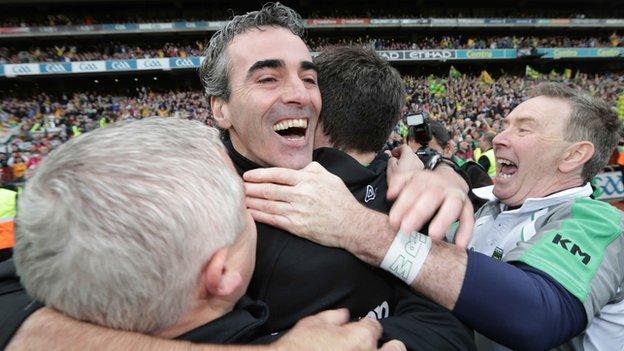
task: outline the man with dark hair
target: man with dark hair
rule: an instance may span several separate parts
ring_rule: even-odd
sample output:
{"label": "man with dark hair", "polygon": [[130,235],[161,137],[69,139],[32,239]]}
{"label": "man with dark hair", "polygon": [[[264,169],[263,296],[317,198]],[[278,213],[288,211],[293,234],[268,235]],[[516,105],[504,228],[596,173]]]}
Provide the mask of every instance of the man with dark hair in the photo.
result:
{"label": "man with dark hair", "polygon": [[323,105],[319,119],[320,125],[315,137],[315,147],[328,145],[348,153],[366,164],[371,162],[374,157],[382,148],[392,129],[398,122],[405,99],[405,90],[404,83],[398,71],[371,49],[351,47],[330,48],[319,54],[314,61],[319,70],[318,83],[322,93]]}
{"label": "man with dark hair", "polygon": [[342,179],[356,198],[367,207],[386,213],[390,210],[390,204],[386,198],[387,181],[386,174],[388,156],[381,151],[393,128],[399,120],[405,96],[404,83],[398,71],[371,49],[352,47],[335,47],[321,53],[314,59],[319,71],[319,85],[323,98],[323,103],[315,136],[315,145],[314,159],[329,171]]}

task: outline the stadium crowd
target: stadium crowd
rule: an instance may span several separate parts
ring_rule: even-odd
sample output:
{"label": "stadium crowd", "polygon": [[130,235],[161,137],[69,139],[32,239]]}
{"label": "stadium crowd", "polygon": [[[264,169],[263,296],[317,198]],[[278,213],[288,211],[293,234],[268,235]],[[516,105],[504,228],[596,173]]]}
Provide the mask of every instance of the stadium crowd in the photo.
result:
{"label": "stadium crowd", "polygon": [[407,41],[403,40],[369,37],[347,38],[343,37],[335,39],[325,37],[313,38],[309,40],[309,45],[312,50],[321,51],[330,47],[350,45],[367,47],[377,50],[411,50],[434,49],[514,49],[538,47],[618,47],[623,46],[621,36],[614,32],[606,38],[594,37],[584,37],[576,38],[568,36],[549,36],[545,37],[525,36],[478,36],[466,35],[431,37],[420,37]]}
{"label": "stadium crowd", "polygon": [[[321,6],[313,6],[308,13],[302,11],[303,17],[320,19],[333,18],[445,18],[451,17],[468,18],[614,18],[620,14],[622,10],[613,11],[609,9],[592,8],[580,10],[574,10],[559,8],[545,8],[521,9],[502,6],[496,8],[423,6],[415,10],[413,6],[406,8],[399,6],[386,6],[382,9],[366,6],[357,7],[346,10],[332,8],[328,11]],[[206,8],[201,4],[197,8],[187,5],[184,9],[166,10],[151,7],[149,11],[140,11],[146,7],[141,7],[135,11],[128,9],[121,10],[109,9],[105,12],[99,12],[95,9],[91,10],[87,9],[83,12],[77,12],[75,8],[70,11],[52,11],[42,14],[31,13],[25,18],[18,9],[14,15],[9,12],[0,19],[0,27],[24,27],[47,26],[88,25],[114,23],[145,23],[212,20],[225,20],[224,12],[243,13],[249,10],[245,8],[234,8],[230,5],[225,9],[219,9],[214,7]]]}
{"label": "stadium crowd", "polygon": [[0,154],[0,164],[3,170],[2,178],[4,182],[19,182],[29,175],[29,171],[37,166],[40,159],[53,149],[72,137],[116,121],[143,118],[150,116],[173,117],[202,120],[210,125],[208,104],[201,91],[172,91],[161,93],[152,92],[143,88],[138,91],[138,95],[134,97],[123,96],[101,95],[93,93],[76,93],[70,96],[51,97],[43,93],[28,99],[4,98],[0,104],[0,116],[4,129],[15,127],[19,130],[5,149]]}
{"label": "stadium crowd", "polygon": [[[117,96],[92,93],[78,93],[56,97],[45,94],[41,94],[25,99],[5,96],[0,102],[0,120],[6,130],[17,127],[19,131],[6,151],[0,154],[0,161],[4,170],[3,179],[7,182],[23,180],[27,169],[35,168],[40,158],[69,138],[116,121],[143,118],[150,116],[175,117],[200,120],[212,125],[209,106],[201,91],[177,91],[157,92],[141,87],[135,96]],[[515,75],[502,75],[490,80],[481,76],[462,74],[457,71],[456,77],[421,77],[403,76],[406,87],[406,101],[403,111],[403,120],[399,123],[390,137],[389,144],[403,143],[406,135],[406,116],[425,111],[432,120],[440,120],[451,134],[450,146],[461,159],[471,159],[480,136],[488,130],[502,131],[502,118],[527,97],[526,93],[541,80]],[[620,95],[624,94],[624,76],[613,73],[605,74],[579,73],[568,79],[563,75],[542,77],[551,80],[565,80],[577,87],[583,87],[615,106]],[[24,160],[16,163],[9,159]]]}
{"label": "stadium crowd", "polygon": [[[624,40],[616,31],[605,37],[591,37],[549,36],[545,37],[525,36],[490,36],[486,37],[466,35],[431,37],[420,37],[409,40],[363,36],[353,38],[343,37],[335,39],[324,37],[310,38],[308,45],[312,51],[321,51],[331,47],[348,45],[366,47],[378,50],[411,50],[434,49],[514,49],[540,47],[624,47]],[[130,44],[119,42],[102,43],[82,46],[66,44],[47,47],[33,47],[26,49],[19,49],[7,47],[0,47],[0,64],[5,63],[66,62],[79,61],[177,57],[200,56],[204,49],[204,43],[200,40],[185,40],[178,42],[167,42],[161,45]]]}
{"label": "stadium crowd", "polygon": [[56,45],[52,47],[34,47],[27,50],[18,50],[6,47],[0,47],[0,63],[23,63],[46,62],[61,62],[128,59],[177,57],[200,56],[205,45],[200,41],[195,42],[167,43],[158,46],[140,45],[129,45],[121,42],[117,42],[81,47],[74,45]]}

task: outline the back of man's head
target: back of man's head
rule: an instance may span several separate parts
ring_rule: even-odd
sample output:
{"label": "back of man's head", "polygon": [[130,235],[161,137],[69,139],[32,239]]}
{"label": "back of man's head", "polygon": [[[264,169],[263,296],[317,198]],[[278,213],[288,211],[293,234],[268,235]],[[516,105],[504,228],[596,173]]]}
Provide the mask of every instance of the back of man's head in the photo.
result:
{"label": "back of man's head", "polygon": [[344,151],[375,152],[381,150],[398,120],[405,100],[404,84],[398,71],[371,49],[348,47],[337,47],[323,52],[314,59],[319,72],[318,81],[323,101],[320,117],[320,121],[324,132],[333,146]]}
{"label": "back of man's head", "polygon": [[605,167],[618,142],[622,128],[622,123],[618,117],[615,109],[604,101],[581,91],[576,90],[560,83],[542,83],[535,88],[533,95],[565,100],[572,106],[569,121],[564,131],[564,139],[574,142],[581,141],[590,141],[594,146],[594,155],[583,167],[581,176],[585,182],[589,181]]}
{"label": "back of man's head", "polygon": [[213,34],[203,54],[205,58],[199,72],[200,78],[208,99],[213,96],[218,97],[227,102],[230,97],[229,77],[230,61],[226,49],[235,37],[253,29],[257,29],[264,26],[269,26],[286,28],[295,35],[303,37],[305,30],[302,19],[298,13],[288,7],[277,2],[265,4],[262,9],[233,17],[225,26]]}
{"label": "back of man's head", "polygon": [[149,333],[171,326],[188,310],[197,293],[198,278],[203,267],[217,249],[231,244],[246,224],[241,214],[243,194],[241,182],[228,161],[217,130],[195,122],[169,118],[149,118],[129,123],[113,125],[90,132],[69,141],[50,154],[37,169],[20,198],[16,226],[15,263],[23,284],[31,296],[75,318],[114,328]]}

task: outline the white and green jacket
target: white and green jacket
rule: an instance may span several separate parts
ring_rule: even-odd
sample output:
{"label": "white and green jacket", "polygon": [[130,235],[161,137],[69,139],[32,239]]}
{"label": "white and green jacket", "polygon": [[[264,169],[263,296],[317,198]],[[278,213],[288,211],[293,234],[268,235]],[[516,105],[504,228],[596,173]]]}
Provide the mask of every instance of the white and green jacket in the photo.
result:
{"label": "white and green jacket", "polygon": [[[507,262],[515,261],[524,263],[546,273],[582,302],[587,316],[588,325],[584,332],[557,349],[564,350],[624,350],[624,237],[622,233],[624,226],[622,212],[607,203],[589,198],[592,192],[590,184],[570,189],[542,198],[527,199],[520,208],[509,210],[498,200],[490,201],[476,213],[473,237],[468,248]],[[505,349],[499,345],[480,336],[477,341],[480,349]]]}

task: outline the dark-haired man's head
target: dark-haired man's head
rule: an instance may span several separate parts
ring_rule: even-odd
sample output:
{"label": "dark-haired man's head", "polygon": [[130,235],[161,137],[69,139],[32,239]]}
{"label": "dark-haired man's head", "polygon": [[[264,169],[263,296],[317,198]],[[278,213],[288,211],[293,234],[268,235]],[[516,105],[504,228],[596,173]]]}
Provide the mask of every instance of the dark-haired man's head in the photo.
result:
{"label": "dark-haired man's head", "polygon": [[320,118],[320,123],[315,136],[315,147],[331,146],[346,152],[375,153],[381,150],[399,119],[405,96],[404,84],[398,71],[371,49],[351,47],[336,47],[323,52],[313,60],[319,72],[319,85],[323,101]]}
{"label": "dark-haired man's head", "polygon": [[305,167],[312,161],[313,136],[321,107],[321,98],[317,83],[317,75],[310,52],[302,39],[304,28],[302,18],[293,10],[278,3],[268,3],[260,10],[235,17],[213,35],[204,54],[205,59],[200,70],[200,75],[216,124],[222,129],[228,131],[233,147],[246,158],[262,166],[276,166],[297,169]]}

